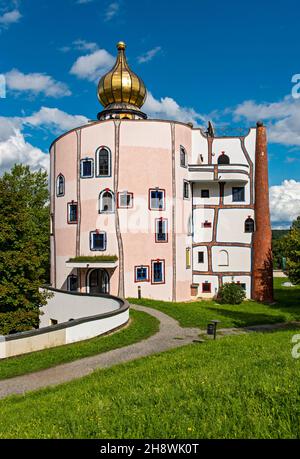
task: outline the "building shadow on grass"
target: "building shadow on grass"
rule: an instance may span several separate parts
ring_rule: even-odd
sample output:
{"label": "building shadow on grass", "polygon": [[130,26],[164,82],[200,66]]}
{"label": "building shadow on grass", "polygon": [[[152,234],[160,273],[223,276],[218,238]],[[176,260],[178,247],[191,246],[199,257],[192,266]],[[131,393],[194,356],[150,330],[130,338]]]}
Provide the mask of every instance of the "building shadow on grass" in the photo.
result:
{"label": "building shadow on grass", "polygon": [[[206,308],[212,311],[212,318],[214,318],[213,315],[218,315],[228,317],[231,321],[234,327],[244,327],[252,325],[267,324],[272,324],[286,321],[286,316],[279,314],[275,316],[270,314],[270,315],[267,314],[253,313],[246,311],[235,311],[220,307],[221,308],[210,308]],[[222,329],[222,320],[220,317],[220,326]]]}

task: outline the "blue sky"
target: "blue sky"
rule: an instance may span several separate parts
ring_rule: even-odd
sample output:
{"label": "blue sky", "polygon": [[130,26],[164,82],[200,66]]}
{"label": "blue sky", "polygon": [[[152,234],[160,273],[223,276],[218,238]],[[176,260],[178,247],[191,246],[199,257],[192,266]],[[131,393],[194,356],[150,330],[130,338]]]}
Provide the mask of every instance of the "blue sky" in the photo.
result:
{"label": "blue sky", "polygon": [[270,196],[274,226],[283,226],[300,212],[300,100],[292,97],[292,76],[300,72],[299,22],[300,6],[295,0],[258,2],[190,0],[53,0],[0,0],[0,73],[6,76],[6,98],[0,98],[0,168],[7,169],[16,161],[22,160],[34,167],[47,164],[46,154],[49,145],[56,135],[89,119],[94,119],[101,108],[96,97],[96,80],[110,67],[116,54],[116,42],[123,39],[127,44],[127,55],[130,66],[142,77],[150,93],[144,109],[151,116],[177,119],[203,125],[211,118],[219,130],[225,128],[228,134],[232,128],[254,126],[257,119],[263,119],[269,128]]}

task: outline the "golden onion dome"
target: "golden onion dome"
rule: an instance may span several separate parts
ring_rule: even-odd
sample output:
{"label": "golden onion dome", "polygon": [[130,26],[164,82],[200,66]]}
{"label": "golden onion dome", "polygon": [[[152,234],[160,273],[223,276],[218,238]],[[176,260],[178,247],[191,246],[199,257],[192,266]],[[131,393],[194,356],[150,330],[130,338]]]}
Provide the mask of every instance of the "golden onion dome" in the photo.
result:
{"label": "golden onion dome", "polygon": [[124,42],[120,42],[117,44],[118,54],[116,62],[112,69],[100,79],[98,86],[98,98],[101,104],[106,108],[112,104],[128,104],[134,108],[139,108],[144,104],[147,92],[144,84],[141,78],[136,75],[129,67],[126,59],[125,52],[126,46]]}

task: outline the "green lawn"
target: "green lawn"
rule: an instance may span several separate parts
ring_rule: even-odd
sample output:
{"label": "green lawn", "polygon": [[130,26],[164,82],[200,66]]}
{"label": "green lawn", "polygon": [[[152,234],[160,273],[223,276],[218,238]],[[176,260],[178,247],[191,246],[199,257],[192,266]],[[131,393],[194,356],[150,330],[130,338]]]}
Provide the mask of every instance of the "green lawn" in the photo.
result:
{"label": "green lawn", "polygon": [[195,327],[206,328],[208,322],[213,319],[217,319],[221,321],[220,327],[240,327],[249,325],[273,323],[295,320],[300,320],[300,287],[283,287],[280,285],[288,279],[275,278],[274,281],[276,305],[267,305],[251,301],[246,301],[239,305],[224,305],[218,304],[213,300],[207,300],[191,302],[179,302],[177,303],[143,299],[128,298],[129,302],[155,308],[175,318],[184,327]]}
{"label": "green lawn", "polygon": [[300,438],[300,361],[291,357],[291,339],[295,331],[288,330],[270,333],[253,333],[245,335],[225,337],[219,340],[195,344],[96,372],[79,380],[56,387],[43,390],[24,396],[16,396],[0,401],[0,438]]}
{"label": "green lawn", "polygon": [[130,310],[131,323],[125,328],[106,336],[102,336],[72,344],[61,346],[16,357],[0,360],[0,379],[4,379],[23,374],[40,370],[85,357],[101,353],[137,342],[147,338],[158,331],[159,325],[159,321],[154,317],[142,312]]}

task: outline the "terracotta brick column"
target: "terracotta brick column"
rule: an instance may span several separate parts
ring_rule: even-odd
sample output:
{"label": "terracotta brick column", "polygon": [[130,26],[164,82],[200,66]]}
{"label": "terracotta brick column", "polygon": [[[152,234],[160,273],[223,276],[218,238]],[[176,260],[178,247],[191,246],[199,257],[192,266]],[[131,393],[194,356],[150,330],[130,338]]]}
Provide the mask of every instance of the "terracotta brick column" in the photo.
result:
{"label": "terracotta brick column", "polygon": [[255,166],[255,231],[253,235],[253,263],[252,267],[253,271],[252,284],[252,298],[258,301],[269,302],[273,302],[273,269],[271,244],[272,240],[272,235],[270,222],[269,199],[268,174],[267,141],[266,129],[262,122],[257,122],[256,141]]}

